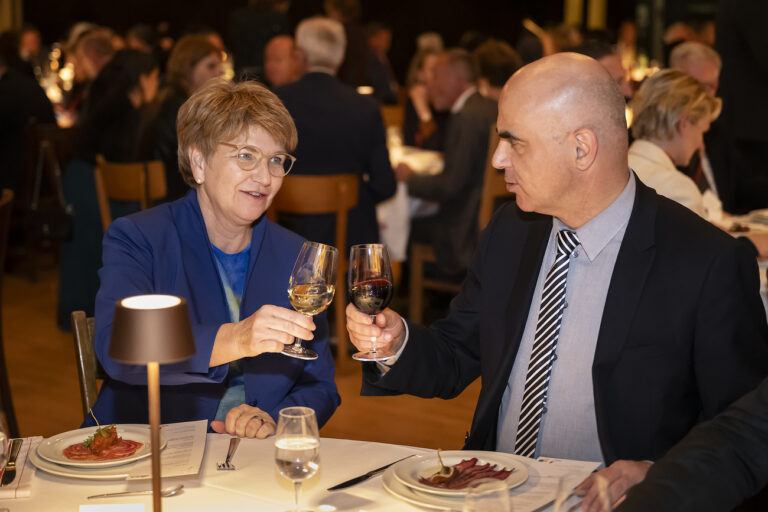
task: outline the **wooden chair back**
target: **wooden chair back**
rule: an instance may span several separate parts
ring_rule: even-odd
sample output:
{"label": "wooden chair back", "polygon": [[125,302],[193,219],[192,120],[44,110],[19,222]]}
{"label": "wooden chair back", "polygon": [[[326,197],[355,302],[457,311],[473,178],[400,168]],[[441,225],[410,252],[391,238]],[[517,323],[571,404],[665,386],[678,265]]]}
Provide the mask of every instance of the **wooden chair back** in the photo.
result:
{"label": "wooden chair back", "polygon": [[[409,301],[409,318],[412,322],[421,323],[423,308],[423,290],[429,289],[456,294],[460,289],[460,284],[435,279],[425,278],[424,273],[424,263],[436,263],[436,254],[431,246],[423,244],[413,244],[410,257],[411,293]],[[478,214],[478,223],[480,230],[484,229],[488,223],[494,211],[498,199],[507,197],[511,199],[513,195],[507,192],[503,173],[493,167],[492,158],[499,141],[499,137],[495,127],[491,127],[481,197]]]}
{"label": "wooden chair back", "polygon": [[341,371],[348,361],[347,348],[347,338],[345,324],[345,297],[348,257],[346,253],[347,237],[347,216],[349,211],[358,204],[358,176],[354,174],[335,174],[333,175],[290,175],[285,177],[280,190],[274,199],[268,213],[269,218],[275,221],[277,212],[311,215],[316,214],[335,214],[335,242],[339,252],[336,285],[336,299],[334,303],[334,315],[338,343],[337,348],[337,365]]}
{"label": "wooden chair back", "polygon": [[[13,404],[9,381],[4,349],[4,343],[1,320],[0,322],[0,422],[4,423],[7,428],[7,434],[11,437],[19,437],[18,425]],[[0,198],[0,305],[2,301],[2,281],[4,273],[4,268],[8,242],[8,235],[10,223],[12,203],[14,195],[12,190],[4,189]]]}
{"label": "wooden chair back", "polygon": [[105,374],[98,361],[95,351],[94,317],[86,317],[85,311],[72,311],[71,319],[75,356],[80,388],[81,402],[84,418],[88,415],[90,410],[96,402],[99,390],[97,381],[104,378]]}
{"label": "wooden chair back", "polygon": [[111,224],[112,218],[109,203],[110,199],[122,201],[139,201],[142,210],[148,208],[153,200],[165,198],[167,190],[164,166],[162,161],[154,161],[131,163],[118,163],[108,162],[99,154],[94,174],[102,224],[104,231]]}
{"label": "wooden chair back", "polygon": [[395,126],[398,127],[403,127],[405,115],[405,110],[403,105],[397,104],[399,105],[381,105],[381,113],[385,127]]}

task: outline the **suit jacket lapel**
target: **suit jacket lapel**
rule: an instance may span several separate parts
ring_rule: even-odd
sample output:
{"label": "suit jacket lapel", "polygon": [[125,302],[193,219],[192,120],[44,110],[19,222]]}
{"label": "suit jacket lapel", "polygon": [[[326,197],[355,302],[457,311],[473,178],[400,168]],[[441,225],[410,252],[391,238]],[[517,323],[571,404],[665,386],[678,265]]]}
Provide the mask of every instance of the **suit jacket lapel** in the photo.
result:
{"label": "suit jacket lapel", "polygon": [[483,375],[483,391],[479,397],[475,422],[472,433],[472,440],[466,447],[481,449],[495,450],[496,440],[496,424],[498,417],[498,410],[522,337],[544,254],[552,227],[552,218],[540,216],[529,223],[529,229],[523,246],[519,249],[521,253],[520,263],[508,298],[505,330],[500,332],[501,338],[500,342],[503,346],[497,370]]}
{"label": "suit jacket lapel", "polygon": [[[593,362],[593,385],[599,437],[605,440],[602,412],[600,390],[610,389],[608,379],[612,368],[619,357],[627,340],[638,305],[643,292],[644,286],[655,257],[655,224],[657,207],[653,197],[656,193],[637,180],[637,190],[632,213],[618,254],[606,299]],[[613,449],[603,444],[603,453],[607,460],[614,460]]]}

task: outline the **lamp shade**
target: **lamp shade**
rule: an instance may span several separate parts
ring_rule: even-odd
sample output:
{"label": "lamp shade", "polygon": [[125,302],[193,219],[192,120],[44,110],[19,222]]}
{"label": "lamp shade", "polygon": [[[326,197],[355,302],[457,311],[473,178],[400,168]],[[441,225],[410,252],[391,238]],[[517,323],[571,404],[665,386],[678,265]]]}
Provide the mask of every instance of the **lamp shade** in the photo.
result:
{"label": "lamp shade", "polygon": [[195,353],[194,339],[190,322],[187,304],[184,298],[168,295],[142,295],[122,299],[116,303],[113,322],[109,356],[116,361],[129,364],[144,364],[152,362],[163,363],[173,363],[187,359]]}

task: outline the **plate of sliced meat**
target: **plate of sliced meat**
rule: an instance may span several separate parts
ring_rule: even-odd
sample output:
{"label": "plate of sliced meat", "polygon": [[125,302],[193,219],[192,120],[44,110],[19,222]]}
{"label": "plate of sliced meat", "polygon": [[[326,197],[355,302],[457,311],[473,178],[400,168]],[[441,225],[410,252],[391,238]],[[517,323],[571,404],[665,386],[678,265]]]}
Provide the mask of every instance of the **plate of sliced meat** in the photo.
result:
{"label": "plate of sliced meat", "polygon": [[472,482],[483,479],[494,478],[503,481],[511,488],[517,487],[527,480],[528,472],[525,465],[518,456],[499,452],[479,451],[441,451],[442,462],[451,469],[447,472],[441,472],[441,466],[436,453],[424,454],[413,457],[396,464],[392,467],[395,478],[408,487],[418,491],[447,496],[464,496]]}
{"label": "plate of sliced meat", "polygon": [[[148,425],[130,424],[123,424],[86,428],[65,432],[42,441],[38,447],[37,452],[40,458],[59,465],[87,468],[99,468],[115,466],[129,463],[150,456],[151,450],[150,432]],[[161,450],[167,442],[161,433]]]}

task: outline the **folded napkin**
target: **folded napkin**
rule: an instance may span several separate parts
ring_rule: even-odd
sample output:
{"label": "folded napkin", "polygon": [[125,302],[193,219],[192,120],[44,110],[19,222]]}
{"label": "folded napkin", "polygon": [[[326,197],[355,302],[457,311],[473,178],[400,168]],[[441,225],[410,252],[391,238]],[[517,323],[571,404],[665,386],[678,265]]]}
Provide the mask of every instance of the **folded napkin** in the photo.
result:
{"label": "folded napkin", "polygon": [[42,436],[23,438],[23,443],[18,455],[16,462],[16,476],[12,483],[4,487],[0,487],[0,499],[24,498],[31,496],[31,489],[34,472],[34,467],[27,461],[30,450],[36,450],[39,443],[43,440]]}

